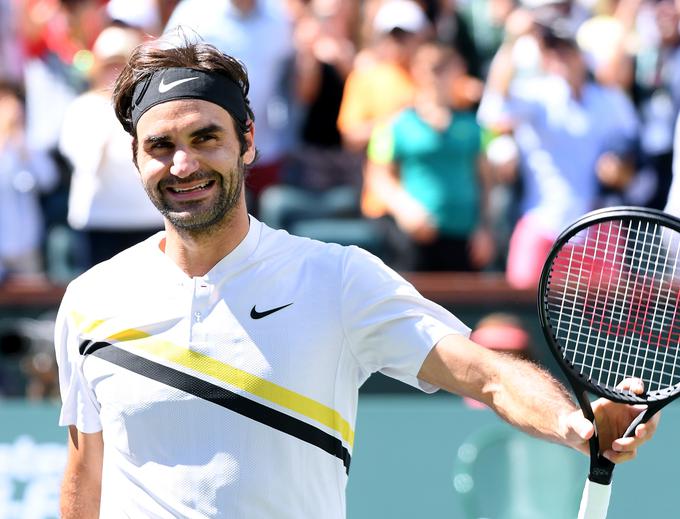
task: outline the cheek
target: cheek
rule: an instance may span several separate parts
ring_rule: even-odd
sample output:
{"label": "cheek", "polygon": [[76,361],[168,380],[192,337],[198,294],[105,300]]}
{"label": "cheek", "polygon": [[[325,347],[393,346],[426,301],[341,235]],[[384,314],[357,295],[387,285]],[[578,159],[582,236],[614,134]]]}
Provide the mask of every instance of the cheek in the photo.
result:
{"label": "cheek", "polygon": [[140,157],[139,162],[139,170],[142,180],[145,185],[152,184],[158,181],[162,178],[164,173],[167,168],[167,164],[160,160],[148,157]]}

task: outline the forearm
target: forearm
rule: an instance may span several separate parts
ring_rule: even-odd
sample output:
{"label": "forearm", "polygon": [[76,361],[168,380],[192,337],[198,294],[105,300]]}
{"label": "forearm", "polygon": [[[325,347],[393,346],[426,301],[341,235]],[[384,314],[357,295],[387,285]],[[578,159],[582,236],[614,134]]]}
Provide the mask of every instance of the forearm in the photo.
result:
{"label": "forearm", "polygon": [[61,490],[60,506],[62,519],[94,519],[99,517],[101,490],[101,480],[82,471],[67,468],[64,474]]}
{"label": "forearm", "polygon": [[513,55],[514,42],[509,42],[505,41],[499,48],[492,61],[487,78],[486,87],[489,91],[496,93],[498,95],[505,97],[509,94],[510,86],[515,76],[516,70]]}
{"label": "forearm", "polygon": [[577,408],[564,388],[547,372],[533,363],[488,350],[458,334],[444,337],[427,357],[419,374],[419,378],[454,393],[481,401],[495,411],[502,419],[528,433],[555,442],[573,445],[573,439],[567,439],[566,417]]}
{"label": "forearm", "polygon": [[62,519],[93,519],[99,517],[101,493],[103,450],[103,442],[101,433],[85,434],[78,432],[76,428],[72,426],[69,431],[68,457],[61,488],[60,506]]}
{"label": "forearm", "polygon": [[568,443],[566,425],[565,421],[568,415],[578,409],[562,385],[544,369],[530,362],[499,354],[489,382],[484,389],[485,401],[501,418],[531,435],[559,443]]}
{"label": "forearm", "polygon": [[415,211],[424,211],[422,204],[404,189],[398,177],[399,177],[395,163],[385,164],[380,164],[369,160],[366,165],[365,174],[365,183],[371,191],[385,206],[388,212],[398,221],[403,213],[411,213]]}

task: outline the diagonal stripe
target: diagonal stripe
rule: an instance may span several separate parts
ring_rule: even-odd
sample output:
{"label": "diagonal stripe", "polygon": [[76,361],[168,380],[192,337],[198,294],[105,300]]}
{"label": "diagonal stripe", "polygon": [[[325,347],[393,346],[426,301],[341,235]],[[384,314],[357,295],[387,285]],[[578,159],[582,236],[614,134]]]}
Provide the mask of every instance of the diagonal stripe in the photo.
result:
{"label": "diagonal stripe", "polygon": [[152,379],[218,405],[315,446],[340,459],[348,473],[351,460],[349,452],[339,439],[303,421],[232,392],[224,388],[177,370],[154,362],[113,345],[93,350],[92,355],[148,378]]}
{"label": "diagonal stripe", "polygon": [[89,333],[100,326],[107,321],[103,320],[94,320],[87,322],[85,316],[73,310],[70,315],[75,323],[77,329],[82,333]]}
{"label": "diagonal stripe", "polygon": [[307,417],[338,432],[351,448],[354,442],[354,432],[348,422],[335,410],[317,401],[235,367],[212,358],[204,354],[178,346],[168,341],[161,341],[142,331],[136,330],[124,330],[106,338],[111,341],[126,341],[126,345],[220,380],[249,393]]}

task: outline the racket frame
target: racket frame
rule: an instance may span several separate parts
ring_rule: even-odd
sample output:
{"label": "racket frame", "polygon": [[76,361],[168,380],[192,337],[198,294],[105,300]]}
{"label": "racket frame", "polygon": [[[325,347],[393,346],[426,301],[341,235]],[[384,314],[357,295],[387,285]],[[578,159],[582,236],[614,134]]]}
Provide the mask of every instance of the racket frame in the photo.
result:
{"label": "racket frame", "polygon": [[595,425],[595,433],[589,441],[591,461],[589,479],[594,482],[607,485],[611,482],[614,466],[612,462],[601,455],[599,449],[599,439],[594,415],[588,392],[615,402],[634,405],[638,404],[647,405],[645,411],[640,413],[630,425],[624,436],[631,436],[638,425],[647,421],[662,408],[680,395],[680,383],[670,388],[638,395],[608,388],[594,381],[577,370],[563,355],[562,348],[555,335],[549,315],[547,295],[550,284],[553,261],[565,244],[574,236],[583,230],[596,224],[611,221],[645,221],[664,226],[680,233],[680,220],[670,215],[654,209],[628,206],[616,206],[592,211],[575,221],[558,236],[545,262],[540,278],[538,292],[538,308],[541,327],[552,354],[570,384],[585,417]]}

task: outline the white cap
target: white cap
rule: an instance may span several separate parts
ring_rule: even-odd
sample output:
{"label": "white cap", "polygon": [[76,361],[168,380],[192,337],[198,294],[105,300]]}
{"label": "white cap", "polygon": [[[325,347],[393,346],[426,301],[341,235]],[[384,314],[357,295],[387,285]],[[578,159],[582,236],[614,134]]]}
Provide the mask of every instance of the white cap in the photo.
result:
{"label": "white cap", "polygon": [[157,9],[156,3],[152,0],[109,0],[106,9],[108,15],[112,20],[116,20],[137,28],[147,31],[156,30],[161,21]]}
{"label": "white cap", "polygon": [[142,37],[138,30],[113,26],[102,29],[93,46],[93,53],[97,59],[102,60],[117,58],[127,59],[135,48],[142,42]]}
{"label": "white cap", "polygon": [[417,33],[428,27],[429,22],[423,10],[418,3],[412,0],[390,0],[382,4],[376,14],[373,23],[374,30],[378,33],[388,33],[395,29],[399,29],[413,33]]}

